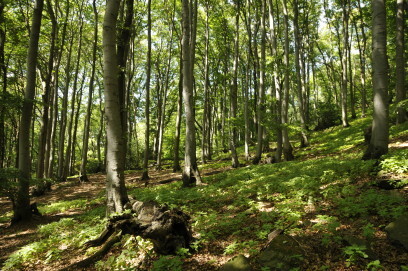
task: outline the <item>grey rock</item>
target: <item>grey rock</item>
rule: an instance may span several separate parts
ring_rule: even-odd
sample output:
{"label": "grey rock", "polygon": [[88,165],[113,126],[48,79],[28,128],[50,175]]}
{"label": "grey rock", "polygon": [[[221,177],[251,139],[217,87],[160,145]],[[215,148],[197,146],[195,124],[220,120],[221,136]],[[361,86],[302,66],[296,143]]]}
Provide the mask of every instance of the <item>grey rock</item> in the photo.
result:
{"label": "grey rock", "polygon": [[303,251],[299,245],[293,237],[285,235],[280,235],[273,239],[269,245],[265,250],[261,252],[258,258],[258,263],[263,267],[269,267],[270,270],[289,270],[296,267],[300,266],[302,262],[302,257]]}
{"label": "grey rock", "polygon": [[386,226],[385,230],[388,234],[388,238],[394,243],[396,243],[402,245],[408,252],[408,214],[404,214],[399,218],[395,221]]}
{"label": "grey rock", "polygon": [[243,255],[239,255],[233,258],[221,267],[220,271],[250,271],[252,270],[249,263],[249,259]]}

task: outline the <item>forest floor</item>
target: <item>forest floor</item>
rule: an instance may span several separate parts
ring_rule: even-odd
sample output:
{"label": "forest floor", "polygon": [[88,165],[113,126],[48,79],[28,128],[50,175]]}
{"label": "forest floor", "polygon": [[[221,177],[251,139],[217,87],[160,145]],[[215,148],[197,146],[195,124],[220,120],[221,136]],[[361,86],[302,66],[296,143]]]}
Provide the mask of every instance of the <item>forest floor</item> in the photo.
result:
{"label": "forest floor", "polygon": [[[169,169],[148,172],[151,178],[148,184],[141,180],[141,171],[127,171],[126,182],[130,196],[142,201],[153,200],[171,207],[177,207],[190,214],[192,218],[196,252],[181,251],[178,256],[159,256],[154,253],[150,242],[130,236],[123,239],[111,252],[95,265],[85,270],[217,270],[230,259],[240,254],[248,257],[253,270],[267,270],[258,259],[268,240],[268,234],[277,229],[284,230],[285,235],[293,237],[299,245],[300,251],[298,267],[291,270],[408,270],[408,251],[389,242],[384,227],[408,211],[408,125],[391,128],[390,152],[379,165],[372,161],[362,161],[360,158],[364,149],[362,130],[368,124],[369,120],[355,120],[349,128],[334,127],[312,135],[311,146],[305,149],[295,149],[296,161],[275,164],[246,165],[238,169],[231,169],[228,154],[223,154],[200,168],[206,186],[185,189],[180,186],[181,173],[174,173]],[[85,242],[98,236],[106,223],[104,216],[105,175],[101,174],[90,175],[90,182],[81,183],[75,178],[53,186],[52,191],[31,200],[38,204],[42,217],[36,217],[28,224],[10,226],[11,204],[4,198],[0,198],[0,266],[5,270],[57,270],[95,253],[94,247],[87,250],[82,247]],[[385,189],[377,184],[384,180],[393,182],[397,186]]]}

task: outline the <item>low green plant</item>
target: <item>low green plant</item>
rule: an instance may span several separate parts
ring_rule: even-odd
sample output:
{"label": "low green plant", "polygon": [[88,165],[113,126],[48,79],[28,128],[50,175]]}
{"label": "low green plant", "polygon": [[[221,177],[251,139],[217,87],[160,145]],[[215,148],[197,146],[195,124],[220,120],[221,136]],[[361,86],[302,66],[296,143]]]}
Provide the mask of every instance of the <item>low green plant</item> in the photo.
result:
{"label": "low green plant", "polygon": [[152,271],[182,271],[182,268],[183,262],[180,256],[161,256],[160,258],[153,263]]}
{"label": "low green plant", "polygon": [[349,267],[354,264],[359,260],[362,258],[366,259],[368,256],[366,252],[365,253],[366,247],[364,246],[356,245],[352,245],[344,248],[343,249],[344,254],[348,257],[346,260],[346,266]]}
{"label": "low green plant", "polygon": [[369,262],[367,265],[367,269],[371,271],[383,270],[384,269],[382,265],[381,264],[380,260],[376,260]]}

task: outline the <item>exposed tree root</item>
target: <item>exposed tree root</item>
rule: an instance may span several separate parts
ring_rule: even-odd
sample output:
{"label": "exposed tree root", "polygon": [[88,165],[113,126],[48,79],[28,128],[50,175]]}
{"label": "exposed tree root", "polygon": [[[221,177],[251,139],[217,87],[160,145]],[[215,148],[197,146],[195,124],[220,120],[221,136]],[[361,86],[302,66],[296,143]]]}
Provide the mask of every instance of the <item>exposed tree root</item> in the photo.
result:
{"label": "exposed tree root", "polygon": [[94,263],[102,258],[108,253],[112,246],[120,240],[122,235],[129,234],[143,237],[152,241],[156,253],[166,255],[171,254],[175,254],[179,248],[189,248],[192,237],[190,222],[190,217],[182,211],[175,209],[170,209],[166,206],[160,206],[156,203],[152,201],[146,202],[135,201],[125,206],[130,211],[110,218],[107,226],[98,238],[87,242],[84,245],[85,248],[104,245],[95,254],[77,263],[75,263],[61,270],[76,270],[79,268],[84,268]]}

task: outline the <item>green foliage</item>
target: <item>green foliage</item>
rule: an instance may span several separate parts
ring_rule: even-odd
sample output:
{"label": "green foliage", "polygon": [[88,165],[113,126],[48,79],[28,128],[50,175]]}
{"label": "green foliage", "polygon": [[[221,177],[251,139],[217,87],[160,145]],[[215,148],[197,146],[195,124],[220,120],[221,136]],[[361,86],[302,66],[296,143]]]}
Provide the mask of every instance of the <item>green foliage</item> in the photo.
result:
{"label": "green foliage", "polygon": [[153,266],[152,271],[182,271],[182,267],[183,263],[181,257],[179,256],[161,256],[160,258],[153,263]]}
{"label": "green foliage", "polygon": [[348,257],[346,260],[346,266],[348,267],[352,265],[353,264],[357,263],[358,260],[362,258],[368,258],[368,256],[365,251],[366,250],[366,246],[352,245],[350,246],[348,246],[343,249],[344,254]]}
{"label": "green foliage", "polygon": [[380,260],[374,260],[376,261],[372,261],[367,264],[367,269],[372,271],[383,270],[383,266],[381,264]]}
{"label": "green foliage", "polygon": [[395,151],[384,156],[383,155],[383,159],[380,163],[380,168],[382,171],[394,173],[399,174],[408,173],[408,149],[402,149]]}
{"label": "green foliage", "polygon": [[315,130],[323,130],[334,126],[340,124],[340,120],[341,120],[339,112],[341,112],[340,111],[337,105],[329,103],[323,102],[319,102],[317,106],[317,110],[313,110],[312,122],[313,120],[316,124]]}
{"label": "green foliage", "polygon": [[359,195],[350,196],[343,198],[336,199],[335,201],[338,205],[338,209],[339,215],[347,217],[355,217],[373,215],[378,215],[381,217],[389,219],[396,218],[403,214],[407,210],[407,206],[403,204],[404,200],[386,193],[372,189],[364,191]]}

